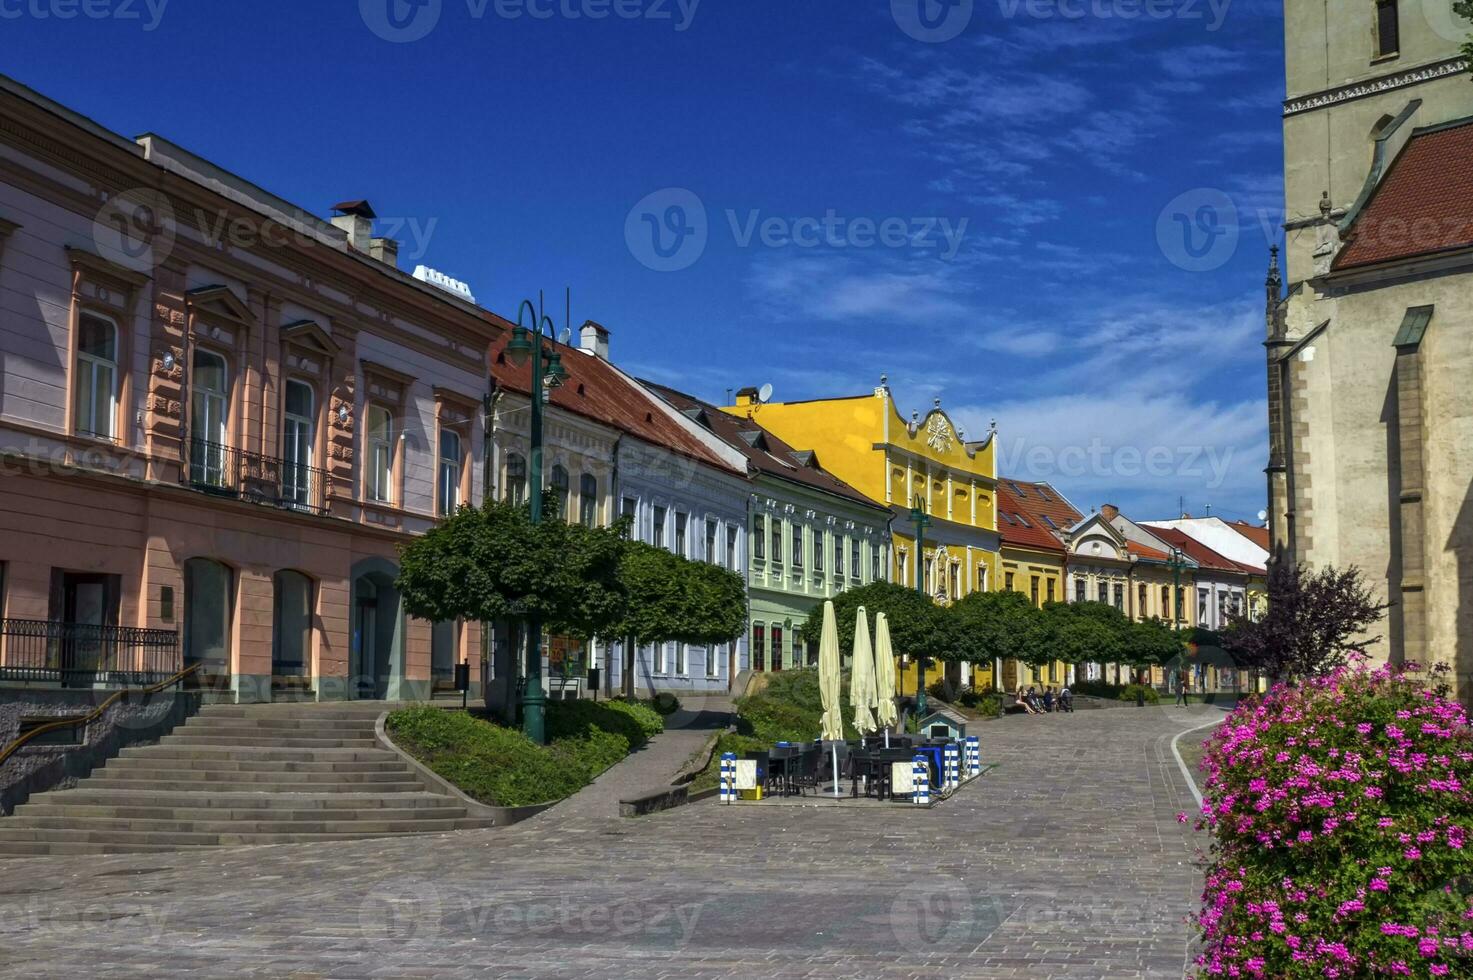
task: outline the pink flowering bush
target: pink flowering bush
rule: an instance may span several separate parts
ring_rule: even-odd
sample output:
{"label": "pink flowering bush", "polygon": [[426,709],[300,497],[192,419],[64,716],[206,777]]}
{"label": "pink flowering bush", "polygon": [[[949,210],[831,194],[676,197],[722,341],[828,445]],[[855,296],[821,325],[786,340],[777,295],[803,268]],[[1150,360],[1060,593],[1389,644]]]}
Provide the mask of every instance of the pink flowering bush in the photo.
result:
{"label": "pink flowering bush", "polygon": [[1244,702],[1211,739],[1202,767],[1207,777],[1201,824],[1216,836],[1198,923],[1204,940],[1198,976],[1260,978],[1473,977],[1473,740],[1465,709],[1428,687],[1418,671],[1367,670],[1361,663]]}

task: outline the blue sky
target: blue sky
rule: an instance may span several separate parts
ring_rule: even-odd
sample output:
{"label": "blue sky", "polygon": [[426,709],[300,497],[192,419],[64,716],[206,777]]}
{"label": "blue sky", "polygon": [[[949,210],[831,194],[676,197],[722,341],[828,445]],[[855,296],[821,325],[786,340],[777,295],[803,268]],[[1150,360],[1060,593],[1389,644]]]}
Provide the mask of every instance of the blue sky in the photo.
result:
{"label": "blue sky", "polygon": [[1109,500],[1138,518],[1169,517],[1183,496],[1189,510],[1250,519],[1264,505],[1263,276],[1281,213],[1282,27],[1278,0],[824,0],[257,0],[248,4],[157,0],[3,0],[4,72],[126,135],[155,131],[320,215],[341,199],[368,197],[404,243],[402,266],[423,262],[470,283],[482,305],[511,314],[522,296],[573,286],[573,320],[595,318],[613,330],[613,357],[632,371],[719,401],[728,389],[770,382],[781,401],[868,391],[886,374],[902,408],[927,410],[936,397],[972,438],[997,419],[1003,466],[1014,477],[1052,480],[1085,510]]}

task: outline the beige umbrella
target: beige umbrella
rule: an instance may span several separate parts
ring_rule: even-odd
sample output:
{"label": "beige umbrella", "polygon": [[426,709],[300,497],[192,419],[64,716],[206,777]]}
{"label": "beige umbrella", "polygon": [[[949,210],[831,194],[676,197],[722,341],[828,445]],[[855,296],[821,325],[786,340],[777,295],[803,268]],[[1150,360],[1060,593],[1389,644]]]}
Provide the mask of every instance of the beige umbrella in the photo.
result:
{"label": "beige umbrella", "polygon": [[876,668],[869,630],[867,612],[864,606],[860,606],[857,613],[853,646],[853,664],[851,673],[850,704],[854,711],[854,727],[862,737],[879,729],[872,710],[878,706],[876,688]]}
{"label": "beige umbrella", "polygon": [[898,714],[895,703],[896,667],[886,613],[879,613],[876,618],[875,645],[876,689],[878,703],[877,722],[887,733],[898,725]]}
{"label": "beige umbrella", "polygon": [[841,690],[841,670],[837,626],[832,602],[826,600],[819,651],[819,681],[823,710],[821,739],[828,741],[841,741],[843,737],[843,720],[840,706]]}
{"label": "beige umbrella", "polygon": [[835,796],[841,795],[838,774],[837,743],[843,740],[843,720],[840,706],[841,690],[841,667],[836,619],[832,601],[825,601],[819,652],[819,682],[823,712],[821,724],[821,738],[832,743],[833,791]]}

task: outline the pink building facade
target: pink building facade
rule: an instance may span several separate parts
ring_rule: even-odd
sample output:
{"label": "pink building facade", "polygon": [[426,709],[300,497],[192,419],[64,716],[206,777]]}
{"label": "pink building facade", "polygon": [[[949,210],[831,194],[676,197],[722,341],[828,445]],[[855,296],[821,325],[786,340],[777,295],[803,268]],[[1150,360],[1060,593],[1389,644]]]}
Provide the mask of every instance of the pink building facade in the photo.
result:
{"label": "pink building facade", "polygon": [[395,241],[374,237],[372,208],[354,201],[326,222],[155,136],[126,140],[6,79],[0,83],[0,683],[84,685],[157,675],[200,663],[199,682],[227,700],[421,698],[449,685],[455,663],[468,662],[477,685],[482,650],[477,623],[427,623],[407,616],[393,587],[399,546],[456,506],[481,500],[487,352],[502,326],[471,302],[398,271]]}

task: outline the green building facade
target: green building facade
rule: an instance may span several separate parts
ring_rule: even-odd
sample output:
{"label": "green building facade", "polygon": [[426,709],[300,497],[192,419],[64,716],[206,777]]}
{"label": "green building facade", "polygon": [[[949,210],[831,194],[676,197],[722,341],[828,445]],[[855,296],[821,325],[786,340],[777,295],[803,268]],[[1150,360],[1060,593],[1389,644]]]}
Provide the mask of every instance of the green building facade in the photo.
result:
{"label": "green building facade", "polygon": [[[788,444],[760,426],[760,406],[754,406],[748,416],[733,415],[672,389],[651,385],[670,404],[747,456],[751,488],[748,522],[749,662],[753,672],[773,672],[817,664],[819,623],[807,631],[807,618],[815,603],[849,589],[887,578],[891,567],[891,511],[823,469],[815,452]],[[840,631],[852,629],[853,624],[840,624]]]}

